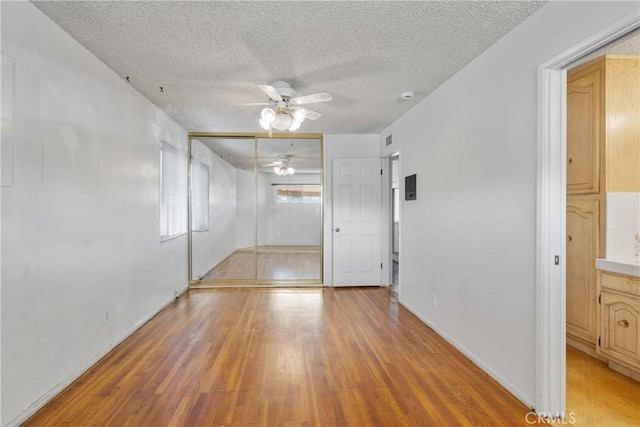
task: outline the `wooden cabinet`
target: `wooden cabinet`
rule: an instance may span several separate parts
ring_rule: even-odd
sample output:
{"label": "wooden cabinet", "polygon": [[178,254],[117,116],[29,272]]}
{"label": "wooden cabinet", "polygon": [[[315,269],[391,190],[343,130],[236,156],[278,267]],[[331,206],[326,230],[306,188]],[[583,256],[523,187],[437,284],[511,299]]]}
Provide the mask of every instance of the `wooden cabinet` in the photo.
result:
{"label": "wooden cabinet", "polygon": [[570,71],[567,76],[567,195],[599,194],[605,191],[614,192],[640,192],[640,176],[637,172],[640,161],[640,98],[640,56],[606,55]]}
{"label": "wooden cabinet", "polygon": [[637,56],[605,55],[569,71],[567,77],[567,267],[566,275],[567,303],[566,309],[568,342],[594,350],[597,337],[597,304],[595,259],[605,258],[606,202],[606,192],[640,192],[640,175],[637,171],[640,162],[640,60]]}
{"label": "wooden cabinet", "polygon": [[604,124],[604,106],[603,79],[605,72],[603,59],[586,65],[570,72],[567,79],[567,193],[571,195],[576,194],[592,194],[600,192],[601,170],[601,161]]}
{"label": "wooden cabinet", "polygon": [[606,131],[606,192],[640,192],[640,56],[606,56]]}
{"label": "wooden cabinet", "polygon": [[623,372],[637,378],[640,374],[640,278],[631,277],[603,271],[598,271],[598,283],[600,291],[600,309],[599,313],[600,333],[600,342],[597,350],[610,360],[610,365],[615,369],[615,363],[619,364],[628,372]]}
{"label": "wooden cabinet", "polygon": [[595,345],[597,336],[596,325],[596,278],[595,261],[600,249],[599,239],[600,233],[600,201],[596,199],[577,199],[567,201],[567,243],[566,290],[567,306],[566,311],[567,333],[574,338],[580,339],[591,345]]}
{"label": "wooden cabinet", "polygon": [[568,342],[576,347],[595,350],[597,339],[597,303],[595,259],[604,255],[605,183],[605,92],[606,60],[602,57],[570,71],[567,76],[567,203],[566,230],[567,234],[566,303],[566,325]]}

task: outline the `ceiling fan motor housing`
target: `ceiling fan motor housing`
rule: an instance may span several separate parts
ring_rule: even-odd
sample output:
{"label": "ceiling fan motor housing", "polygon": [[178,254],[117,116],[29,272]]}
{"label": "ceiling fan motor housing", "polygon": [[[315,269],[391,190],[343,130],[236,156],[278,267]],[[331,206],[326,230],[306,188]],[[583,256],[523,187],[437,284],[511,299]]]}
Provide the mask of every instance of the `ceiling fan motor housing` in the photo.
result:
{"label": "ceiling fan motor housing", "polygon": [[286,98],[292,98],[296,96],[296,91],[292,88],[291,88],[290,84],[284,81],[275,81],[269,84],[279,93],[281,97]]}

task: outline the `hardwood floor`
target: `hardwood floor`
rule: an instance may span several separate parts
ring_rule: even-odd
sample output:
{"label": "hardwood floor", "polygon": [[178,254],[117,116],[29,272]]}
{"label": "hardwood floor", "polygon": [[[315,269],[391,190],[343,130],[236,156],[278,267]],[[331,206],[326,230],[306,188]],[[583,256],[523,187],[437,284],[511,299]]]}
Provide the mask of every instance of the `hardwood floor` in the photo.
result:
{"label": "hardwood floor", "polygon": [[257,248],[257,261],[253,248],[237,250],[207,273],[201,280],[206,281],[227,281],[231,279],[240,280],[252,280],[256,277],[255,273],[257,267],[257,280],[321,280],[321,253],[319,247],[291,246],[262,246]]}
{"label": "hardwood floor", "polygon": [[55,425],[146,426],[390,426],[525,425],[526,407],[394,300],[387,288],[261,289],[239,289],[222,288],[190,291],[159,314],[92,368],[28,421],[27,426]]}
{"label": "hardwood floor", "polygon": [[205,281],[212,280],[253,280],[255,277],[256,265],[254,253],[242,252],[234,252],[213,268],[207,274],[203,276],[201,280]]}
{"label": "hardwood floor", "polygon": [[567,420],[572,413],[575,420],[574,426],[608,426],[617,427],[630,426],[635,427],[640,426],[640,383],[622,375],[608,368],[607,364],[567,345]]}

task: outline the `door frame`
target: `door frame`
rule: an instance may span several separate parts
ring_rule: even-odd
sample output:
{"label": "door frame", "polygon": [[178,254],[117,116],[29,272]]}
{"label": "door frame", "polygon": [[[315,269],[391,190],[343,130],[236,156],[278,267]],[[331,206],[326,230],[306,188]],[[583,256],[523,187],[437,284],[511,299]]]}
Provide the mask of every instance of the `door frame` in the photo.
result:
{"label": "door frame", "polygon": [[[392,286],[393,264],[393,222],[392,175],[392,162],[394,158],[398,158],[398,167],[400,170],[400,151],[397,150],[382,157],[382,167],[383,171],[382,180],[382,189],[381,208],[383,213],[382,224],[382,259],[384,264],[383,271],[383,286],[387,285]],[[399,277],[398,288],[398,296],[400,292],[400,279]],[[399,177],[400,185],[404,185],[401,181],[399,172]],[[400,209],[401,214],[403,209]]]}
{"label": "door frame", "polygon": [[[640,18],[635,11],[617,20],[570,48],[539,65],[537,70],[538,92],[537,167],[536,282],[536,413],[543,417],[564,418],[566,409],[566,203],[566,66],[640,27]],[[556,257],[561,261],[557,264]]]}

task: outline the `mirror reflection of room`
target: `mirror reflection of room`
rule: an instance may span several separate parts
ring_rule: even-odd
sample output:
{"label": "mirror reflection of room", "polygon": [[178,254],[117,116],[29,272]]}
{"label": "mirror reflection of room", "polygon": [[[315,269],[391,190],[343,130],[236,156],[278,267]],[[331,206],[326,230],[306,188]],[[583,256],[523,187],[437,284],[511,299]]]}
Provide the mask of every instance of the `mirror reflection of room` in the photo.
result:
{"label": "mirror reflection of room", "polygon": [[[254,234],[255,212],[253,201],[255,192],[254,165],[253,155],[255,143],[255,138],[237,139],[201,138],[191,140],[191,249],[192,280],[253,280],[255,276]],[[198,171],[207,169],[208,180]]]}
{"label": "mirror reflection of room", "polygon": [[320,145],[318,139],[276,139],[258,138],[257,201],[257,280],[320,280],[321,257],[322,207]]}
{"label": "mirror reflection of room", "polygon": [[239,284],[321,283],[322,190],[321,185],[321,139],[292,139],[207,137],[191,139],[191,214],[192,234],[191,245],[192,279],[200,284],[227,285]]}

